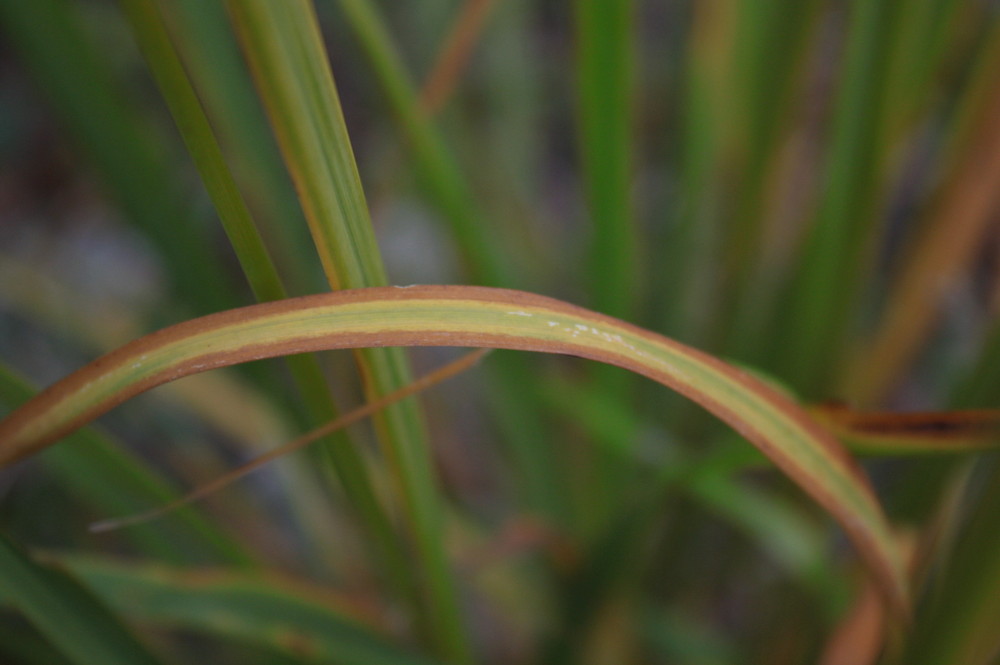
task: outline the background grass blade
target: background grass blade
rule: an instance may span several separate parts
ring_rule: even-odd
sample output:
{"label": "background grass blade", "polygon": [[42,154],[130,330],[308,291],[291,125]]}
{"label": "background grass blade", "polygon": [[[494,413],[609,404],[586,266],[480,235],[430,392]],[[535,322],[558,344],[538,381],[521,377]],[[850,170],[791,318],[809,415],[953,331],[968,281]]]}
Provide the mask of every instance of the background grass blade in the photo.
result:
{"label": "background grass blade", "polygon": [[[93,428],[84,428],[72,434],[66,445],[47,450],[41,457],[41,463],[65,485],[72,488],[76,495],[100,513],[123,510],[138,510],[146,506],[173,500],[178,494],[164,480],[106,436]],[[126,535],[142,552],[178,564],[195,561],[226,563],[244,566],[253,564],[254,558],[242,547],[196,511],[188,509],[178,513],[176,522],[165,527],[136,529]],[[12,408],[26,402],[37,393],[30,385],[0,365],[0,401]]]}
{"label": "background grass blade", "polygon": [[62,381],[0,423],[0,462],[9,462],[28,455],[138,392],[180,376],[249,359],[328,348],[344,348],[369,345],[479,346],[571,354],[620,366],[667,385],[704,406],[760,448],[777,466],[838,519],[867,562],[896,616],[907,614],[907,586],[887,524],[866,480],[843,450],[788,399],[765,384],[706,355],[619,321],[550,299],[520,292],[469,287],[425,287],[356,290],[259,305],[183,323],[132,343]]}
{"label": "background grass blade", "polygon": [[[229,2],[259,90],[300,197],[313,238],[331,289],[383,286],[387,279],[372,227],[339,100],[314,10],[306,1],[279,5],[266,1]],[[406,579],[405,596],[422,598],[422,607],[415,616],[440,654],[460,663],[471,660],[470,647],[462,623],[454,580],[449,570],[443,547],[444,510],[434,474],[422,418],[414,400],[404,400],[381,411],[374,420],[384,455],[389,463],[401,513],[416,556],[416,566],[400,569],[396,579]],[[356,354],[370,402],[411,382],[407,359],[401,349],[369,349]]]}
{"label": "background grass blade", "polygon": [[957,113],[960,117],[952,123],[962,130],[953,140],[957,144],[955,162],[930,207],[928,216],[888,294],[883,319],[849,374],[850,394],[862,403],[878,403],[902,378],[902,374],[930,335],[935,317],[945,296],[954,290],[954,284],[968,269],[977,251],[985,243],[1000,196],[1000,132],[995,131],[996,118],[1000,116],[1000,86],[996,82],[995,72],[1000,65],[1000,29],[994,28],[992,35],[987,37],[984,54],[970,86],[968,106]]}
{"label": "background grass blade", "polygon": [[29,65],[75,139],[105,177],[105,183],[127,215],[162,251],[176,290],[189,309],[200,315],[224,309],[234,301],[232,285],[209,250],[212,245],[209,235],[193,214],[193,209],[180,203],[185,199],[163,155],[168,152],[158,136],[152,133],[125,93],[107,61],[101,57],[82,24],[79,7],[54,0],[25,3],[2,3],[0,13],[5,32]]}
{"label": "background grass blade", "polygon": [[222,0],[181,0],[160,7],[169,28],[170,35],[224,150],[231,168],[267,242],[268,248],[290,292],[295,293],[308,292],[321,282],[321,271],[300,205],[258,97]]}
{"label": "background grass blade", "polygon": [[[587,286],[593,308],[609,315],[634,321],[634,312],[643,295],[639,291],[644,257],[640,249],[632,203],[632,156],[634,59],[632,51],[635,47],[634,7],[632,1],[610,2],[580,0],[573,5],[577,99],[576,116],[583,196],[586,203],[590,230],[588,246],[590,282]],[[589,523],[601,525],[614,510],[615,500],[630,477],[629,469],[620,456],[601,449],[595,457],[593,479],[590,483],[592,501],[583,512]],[[634,391],[629,388],[626,374],[601,365],[598,377],[608,398],[626,402]],[[622,430],[621,441],[632,440],[631,431]]]}
{"label": "background grass blade", "polygon": [[776,251],[774,242],[776,209],[775,181],[783,154],[782,143],[788,140],[788,126],[792,122],[803,76],[802,62],[808,57],[809,37],[816,29],[818,3],[811,0],[767,0],[762,2],[746,1],[739,3],[731,56],[730,75],[734,108],[728,111],[730,132],[726,157],[736,183],[728,207],[723,252],[727,282],[724,286],[723,297],[730,296],[734,304],[724,308],[714,334],[722,338],[721,343],[726,355],[744,362],[757,363],[766,344],[764,337],[775,308],[776,277],[787,257]]}
{"label": "background grass blade", "polygon": [[633,32],[632,27],[634,10],[631,1],[607,2],[580,0],[574,4],[576,42],[578,102],[577,119],[582,157],[584,192],[588,205],[592,231],[590,246],[591,262],[588,273],[596,281],[590,286],[594,309],[621,318],[630,318],[638,296],[639,268],[642,263],[631,206],[632,132]]}
{"label": "background grass blade", "polygon": [[433,116],[445,105],[452,94],[462,73],[467,66],[472,51],[480,36],[485,23],[496,0],[465,0],[429,74],[420,93],[420,106],[428,116]]}
{"label": "background grass blade", "polygon": [[711,323],[716,313],[713,308],[718,276],[713,267],[720,257],[721,231],[718,202],[722,198],[717,172],[724,150],[726,129],[732,126],[732,89],[729,83],[731,60],[730,46],[733,3],[727,2],[716,5],[696,4],[692,6],[691,33],[686,45],[680,125],[676,161],[678,194],[673,198],[661,253],[663,269],[657,282],[664,296],[658,304],[663,314],[662,331],[686,343],[708,337]]}
{"label": "background grass blade", "polygon": [[461,251],[467,271],[474,282],[489,286],[514,286],[513,272],[509,267],[496,232],[483,223],[489,217],[479,209],[468,182],[428,117],[421,109],[418,93],[403,66],[377,10],[369,0],[340,0],[340,5],[357,36],[374,70],[401,132],[419,165],[418,177],[422,178],[429,195],[443,214]]}
{"label": "background grass blade", "polygon": [[1000,507],[1000,465],[994,455],[984,467],[979,481],[981,493],[959,536],[960,542],[947,569],[944,573],[939,595],[918,622],[914,636],[906,653],[906,662],[922,665],[945,662],[966,665],[985,665],[994,661],[1000,644],[996,628],[1000,600],[1000,532],[995,528],[997,511]]}
{"label": "background grass blade", "polygon": [[819,206],[802,250],[785,312],[780,324],[788,327],[773,335],[774,353],[780,357],[781,376],[809,398],[826,398],[816,392],[828,379],[838,353],[843,351],[844,337],[863,276],[870,265],[873,239],[869,222],[879,189],[878,178],[881,109],[884,97],[882,82],[886,61],[886,51],[893,26],[894,3],[887,0],[858,0],[851,3],[851,19],[826,171]]}
{"label": "background grass blade", "polygon": [[61,561],[106,603],[139,623],[174,628],[183,628],[211,638],[224,637],[289,656],[299,662],[331,662],[361,665],[432,665],[435,661],[408,651],[393,642],[371,623],[365,612],[347,597],[275,575],[245,575],[223,570],[190,571],[160,566],[138,566],[97,559],[73,558]]}
{"label": "background grass blade", "polygon": [[[142,48],[222,221],[252,291],[259,302],[279,300],[287,296],[286,290],[251,215],[249,208],[227,164],[210,123],[175,51],[157,5],[146,0],[123,0],[124,7]],[[319,455],[320,460],[332,466],[336,477],[344,487],[361,524],[371,536],[375,555],[382,558],[386,569],[398,585],[403,585],[404,560],[398,553],[389,518],[378,502],[357,447],[344,432],[329,437]],[[288,359],[290,368],[311,418],[317,423],[332,420],[338,415],[332,396],[316,358],[308,356],[295,356]]]}
{"label": "background grass blade", "polygon": [[[490,216],[479,207],[469,179],[420,102],[420,98],[378,9],[368,0],[340,0],[341,9],[356,35],[387,101],[399,131],[412,153],[414,164],[430,199],[450,227],[470,279],[482,285],[509,287],[532,281],[533,267],[517,253],[502,250],[512,244],[501,239]],[[526,496],[524,502],[528,510],[542,512],[555,522],[566,524],[571,518],[565,487],[555,457],[546,443],[550,439],[526,389],[530,384],[527,368],[515,361],[497,365],[495,384],[497,394],[493,406]],[[511,2],[497,11],[512,10]]]}
{"label": "background grass blade", "polygon": [[110,665],[152,665],[160,661],[138,642],[100,601],[65,572],[35,562],[15,544],[0,535],[0,601],[14,605],[65,655],[73,661],[82,665],[98,662]]}
{"label": "background grass blade", "polygon": [[157,5],[147,0],[123,0],[122,5],[152,72],[213,202],[249,284],[258,301],[279,300],[287,295],[242,194],[227,164],[213,130],[170,39]]}

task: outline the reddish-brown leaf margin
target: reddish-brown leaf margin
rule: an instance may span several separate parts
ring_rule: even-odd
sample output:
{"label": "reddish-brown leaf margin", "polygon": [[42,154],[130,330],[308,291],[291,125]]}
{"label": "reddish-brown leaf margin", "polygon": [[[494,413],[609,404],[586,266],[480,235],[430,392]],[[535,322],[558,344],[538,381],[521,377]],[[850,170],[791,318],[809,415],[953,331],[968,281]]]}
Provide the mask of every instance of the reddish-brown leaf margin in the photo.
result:
{"label": "reddish-brown leaf margin", "polygon": [[[763,382],[704,353],[622,321],[543,296],[512,290],[462,286],[414,286],[361,289],[277,301],[223,312],[177,324],[127,344],[56,383],[0,422],[0,467],[38,451],[133,396],[167,382],[202,371],[258,359],[326,349],[393,346],[461,346],[511,349],[573,355],[622,367],[652,379],[692,399],[737,430],[837,519],[868,565],[895,617],[908,618],[909,598],[904,572],[891,538],[891,530],[866,477],[845,450],[801,408]],[[361,323],[335,328],[322,326],[322,315],[347,311],[370,315]],[[791,452],[760,423],[775,422],[779,429],[810,443]],[[164,362],[157,355],[185,344],[196,346],[182,362]],[[702,372],[719,385],[714,394],[698,387],[685,372]],[[686,364],[685,369],[637,348],[642,343]],[[64,406],[90,393],[103,397],[83,404],[76,413]],[[551,334],[544,334],[526,323],[536,315],[545,320]],[[313,316],[319,329],[282,331],[279,325],[309,326]],[[248,329],[256,341],[241,344],[234,336]],[[739,413],[725,402],[743,401]],[[413,312],[425,308],[418,326]],[[462,319],[447,318],[450,311],[460,312]],[[471,318],[482,313],[482,323]]]}

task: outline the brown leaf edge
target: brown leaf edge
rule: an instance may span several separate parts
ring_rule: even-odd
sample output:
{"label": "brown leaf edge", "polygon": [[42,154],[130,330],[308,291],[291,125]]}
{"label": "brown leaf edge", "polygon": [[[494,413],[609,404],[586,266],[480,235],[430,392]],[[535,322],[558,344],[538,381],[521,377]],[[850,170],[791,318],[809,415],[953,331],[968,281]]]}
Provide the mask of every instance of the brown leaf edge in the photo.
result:
{"label": "brown leaf edge", "polygon": [[[908,586],[896,550],[888,546],[890,529],[866,476],[836,440],[796,404],[756,378],[709,355],[633,325],[555,299],[519,291],[471,286],[413,286],[358,289],[289,299],[230,310],[179,323],[136,340],[100,358],[54,384],[0,422],[0,467],[31,455],[130,398],[156,386],[199,372],[258,359],[331,349],[397,346],[445,346],[495,348],[573,355],[625,368],[658,382],[699,403],[754,444],[807,493],[836,518],[873,572],[892,615],[902,622],[909,621]],[[754,405],[781,415],[782,425],[805,435],[816,444],[828,472],[860,494],[856,507],[868,514],[867,521],[843,505],[824,483],[813,476],[791,455],[717,396],[686,382],[684,373],[667,363],[655,363],[628,349],[595,348],[583,335],[529,336],[520,331],[514,316],[509,326],[484,326],[442,317],[440,322],[415,326],[385,324],[384,329],[369,323],[364,330],[301,334],[285,332],[252,344],[208,346],[189,359],[150,370],[139,380],[126,382],[106,397],[59,421],[58,406],[80,392],[86,392],[123,367],[140,365],[145,358],[163,347],[255,321],[265,321],[286,314],[308,316],[310,311],[355,304],[377,305],[442,305],[450,301],[465,301],[475,307],[508,309],[507,314],[533,315],[529,310],[553,317],[564,317],[579,329],[612,334],[616,331],[682,356],[725,383],[732,393],[753,394]]]}

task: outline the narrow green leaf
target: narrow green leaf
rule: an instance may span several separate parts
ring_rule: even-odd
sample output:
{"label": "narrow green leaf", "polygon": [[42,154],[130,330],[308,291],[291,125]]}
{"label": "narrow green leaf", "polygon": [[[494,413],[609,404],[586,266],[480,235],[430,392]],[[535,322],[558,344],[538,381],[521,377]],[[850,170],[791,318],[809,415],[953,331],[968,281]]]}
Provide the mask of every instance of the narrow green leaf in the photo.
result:
{"label": "narrow green leaf", "polygon": [[592,225],[590,276],[594,308],[610,315],[629,318],[635,303],[641,257],[631,202],[632,91],[633,7],[631,1],[578,0],[575,4],[576,44],[576,69],[578,92],[578,129],[583,170],[584,192]]}
{"label": "narrow green leaf", "polygon": [[[340,0],[340,5],[356,34],[387,100],[399,130],[413,154],[417,176],[422,178],[429,197],[450,226],[472,281],[489,286],[516,286],[514,273],[523,273],[527,267],[511,268],[512,254],[498,250],[501,245],[483,220],[490,218],[477,205],[471,186],[432,120],[422,108],[416,89],[377,9],[370,0]],[[564,524],[568,522],[570,513],[554,455],[545,445],[547,437],[538,415],[525,395],[527,368],[513,362],[497,366],[494,386],[497,396],[492,406],[499,415],[497,419],[523,486],[526,506]],[[519,71],[514,78],[522,85],[528,74]],[[499,139],[506,147],[511,144],[510,135],[505,134]],[[508,3],[497,12],[514,9],[514,3]],[[510,59],[504,59],[503,68],[510,71]]]}
{"label": "narrow green leaf", "polygon": [[367,624],[360,612],[336,594],[274,575],[258,574],[247,576],[225,571],[187,571],[158,566],[136,566],[95,559],[67,558],[62,561],[111,607],[141,623],[192,630],[207,636],[224,637],[294,656],[306,663],[331,662],[355,665],[431,665],[434,661],[406,650]]}
{"label": "narrow green leaf", "polygon": [[668,211],[667,226],[657,272],[657,290],[662,294],[657,304],[663,311],[662,331],[686,343],[705,339],[718,301],[718,264],[723,236],[719,203],[723,198],[718,173],[726,142],[725,129],[734,124],[730,116],[733,106],[729,68],[731,63],[729,26],[734,23],[732,2],[693,4],[690,32],[682,58],[685,65],[681,78],[683,84],[680,97],[679,126],[675,167],[678,172],[677,192]]}
{"label": "narrow green leaf", "polygon": [[228,159],[230,166],[252,210],[287,286],[292,293],[312,292],[320,275],[318,258],[312,251],[312,243],[298,199],[260,102],[222,0],[180,0],[159,5],[170,28],[170,34]]}
{"label": "narrow green leaf", "polygon": [[[284,156],[300,197],[328,282],[333,289],[379,286],[387,283],[328,58],[313,8],[306,0],[276,4],[267,0],[231,0],[228,4]],[[462,623],[454,580],[448,568],[443,548],[444,508],[433,471],[421,413],[415,401],[406,399],[385,409],[374,419],[379,440],[390,467],[405,525],[412,540],[416,565],[397,566],[405,598],[424,601],[415,616],[440,653],[460,663],[471,661],[471,650]],[[369,349],[355,353],[370,402],[411,382],[409,364],[402,349]],[[402,544],[397,553],[387,547],[386,561],[408,549]]]}
{"label": "narrow green leaf", "polygon": [[[593,308],[610,315],[630,319],[640,299],[640,267],[644,259],[631,203],[632,179],[632,101],[634,30],[634,7],[631,1],[578,0],[574,4],[577,100],[576,119],[582,171],[583,194],[587,204],[591,231],[589,244],[588,287]],[[598,448],[589,495],[591,500],[583,512],[591,523],[599,525],[609,517],[631,476],[622,458]],[[628,401],[631,392],[627,374],[599,366],[597,378],[609,399]]]}
{"label": "narrow green leaf", "polygon": [[755,364],[766,344],[764,336],[776,304],[776,268],[773,253],[767,245],[774,175],[781,162],[783,140],[787,140],[799,95],[794,94],[802,82],[802,62],[808,58],[809,35],[815,31],[817,2],[813,0],[759,0],[740,3],[731,77],[736,92],[732,146],[734,166],[730,166],[737,179],[724,245],[725,268],[728,274],[726,297],[732,304],[724,307],[718,324],[726,356]]}
{"label": "narrow green leaf", "polygon": [[12,542],[0,535],[0,598],[18,609],[65,655],[80,665],[135,665],[152,664],[160,662],[141,645],[102,603],[68,574],[55,568],[39,564]]}
{"label": "narrow green leaf", "polygon": [[376,74],[376,80],[381,86],[391,110],[417,164],[416,175],[421,178],[428,193],[448,223],[465,260],[466,267],[474,282],[490,286],[512,286],[513,277],[495,236],[482,221],[488,217],[478,208],[470,186],[444,141],[420,106],[419,96],[403,65],[383,22],[371,0],[340,0],[340,4]]}
{"label": "narrow green leaf", "polygon": [[871,256],[873,206],[879,186],[881,105],[884,100],[883,80],[887,59],[888,41],[886,36],[893,27],[893,1],[889,0],[854,0],[851,4],[851,17],[838,98],[819,207],[799,259],[780,330],[772,336],[775,357],[782,370],[781,375],[810,399],[827,397],[816,393],[826,385],[841,353],[854,305]]}
{"label": "narrow green leaf", "polygon": [[570,354],[623,367],[672,388],[704,406],[764,452],[787,475],[836,518],[859,549],[896,616],[906,616],[908,605],[907,583],[889,527],[868,482],[853,461],[834,440],[789,399],[757,379],[710,356],[635,326],[551,299],[522,292],[472,287],[421,286],[404,288],[391,287],[340,292],[259,305],[185,322],[131,343],[71,375],[0,423],[0,464],[27,456],[137,393],[180,376],[251,359],[322,349],[367,346],[476,346]]}
{"label": "narrow green leaf", "polygon": [[[122,0],[135,33],[222,221],[246,277],[257,300],[263,302],[286,298],[286,290],[258,231],[249,209],[226,162],[211,125],[172,45],[158,7],[150,0]],[[326,451],[341,483],[375,544],[376,556],[382,557],[390,574],[399,574],[405,563],[398,554],[389,518],[379,505],[357,446],[352,445],[346,433],[341,432],[328,439]],[[336,418],[337,411],[317,360],[309,356],[288,357],[291,371],[311,417],[318,423]]]}

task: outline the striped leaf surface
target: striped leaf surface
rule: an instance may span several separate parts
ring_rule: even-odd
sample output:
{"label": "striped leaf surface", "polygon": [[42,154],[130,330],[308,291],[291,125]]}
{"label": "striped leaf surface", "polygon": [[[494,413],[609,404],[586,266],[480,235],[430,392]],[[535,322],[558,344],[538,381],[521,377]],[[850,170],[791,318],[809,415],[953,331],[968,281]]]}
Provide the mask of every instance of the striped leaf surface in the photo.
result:
{"label": "striped leaf surface", "polygon": [[175,325],[127,344],[58,382],[0,422],[0,465],[32,454],[140,392],[193,373],[257,359],[327,349],[396,346],[445,346],[488,347],[573,355],[622,367],[654,380],[694,400],[738,431],[838,520],[867,563],[896,616],[907,614],[908,594],[904,573],[885,517],[864,475],[831,435],[818,426],[803,409],[761,381],[706,354],[630,324],[555,300],[519,291],[463,286],[417,286],[362,289],[291,299],[227,311]]}

